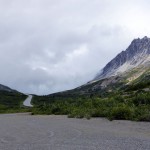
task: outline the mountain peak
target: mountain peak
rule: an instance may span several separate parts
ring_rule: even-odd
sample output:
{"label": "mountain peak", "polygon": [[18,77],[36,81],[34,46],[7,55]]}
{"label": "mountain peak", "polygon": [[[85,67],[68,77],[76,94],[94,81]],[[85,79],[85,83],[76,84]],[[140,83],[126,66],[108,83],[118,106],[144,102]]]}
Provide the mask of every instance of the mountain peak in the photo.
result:
{"label": "mountain peak", "polygon": [[131,43],[131,44],[142,43],[146,42],[150,42],[150,38],[149,38],[146,36],[142,37],[144,38],[140,38],[134,39]]}
{"label": "mountain peak", "polygon": [[122,73],[126,71],[139,65],[150,63],[150,38],[149,38],[146,36],[141,39],[140,38],[134,39],[126,50],[121,52],[103,68],[100,72],[95,78],[94,80],[98,80],[112,76]]}
{"label": "mountain peak", "polygon": [[140,39],[140,38],[135,39],[131,42],[131,46],[133,44],[139,44],[150,43],[150,38],[149,38],[146,36],[144,36],[144,37]]}
{"label": "mountain peak", "polygon": [[145,40],[150,39],[150,38],[149,38],[146,36],[145,36],[141,39]]}

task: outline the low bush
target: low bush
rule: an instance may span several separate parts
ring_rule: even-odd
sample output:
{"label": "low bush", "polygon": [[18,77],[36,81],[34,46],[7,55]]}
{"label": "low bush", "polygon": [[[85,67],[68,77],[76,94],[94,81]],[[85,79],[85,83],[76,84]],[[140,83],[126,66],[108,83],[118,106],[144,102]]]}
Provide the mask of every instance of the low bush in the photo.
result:
{"label": "low bush", "polygon": [[140,116],[139,115],[138,121],[145,121],[150,122],[150,113],[148,114],[144,114]]}
{"label": "low bush", "polygon": [[114,119],[118,120],[122,119],[120,120],[128,120],[133,118],[133,112],[130,107],[126,106],[121,106],[117,107],[114,107],[111,111],[109,117],[110,120]]}
{"label": "low bush", "polygon": [[[106,117],[111,120],[118,119],[125,120],[146,121],[150,120],[149,119],[150,109],[150,94],[147,92],[143,92],[143,91],[138,93],[132,92],[125,93],[122,97],[120,93],[113,93],[107,97],[103,98],[94,96],[90,97],[75,97],[64,98],[61,100],[62,96],[60,99],[56,96],[54,100],[51,96],[51,100],[47,100],[47,97],[42,97],[37,99],[40,104],[40,105],[37,106],[33,108],[32,112],[34,113],[32,114],[45,114],[50,115],[48,114],[63,115],[68,115],[68,118],[85,118],[89,119],[92,117]],[[34,101],[36,101],[36,97],[34,97]],[[124,95],[128,95],[126,97],[126,99]]]}
{"label": "low bush", "polygon": [[150,93],[141,93],[137,94],[133,99],[133,102],[136,106],[141,105],[146,105],[150,104]]}

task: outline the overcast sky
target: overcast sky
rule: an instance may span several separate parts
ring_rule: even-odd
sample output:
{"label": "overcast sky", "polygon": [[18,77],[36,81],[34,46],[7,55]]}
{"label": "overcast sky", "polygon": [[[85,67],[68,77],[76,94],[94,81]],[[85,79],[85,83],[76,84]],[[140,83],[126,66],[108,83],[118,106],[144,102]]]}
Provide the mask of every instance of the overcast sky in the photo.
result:
{"label": "overcast sky", "polygon": [[134,38],[142,37],[146,35],[150,37],[150,0],[66,0],[0,0],[0,79],[0,83],[26,93],[47,94],[73,88],[83,84],[94,78],[97,73],[114,57],[123,50],[125,50]]}

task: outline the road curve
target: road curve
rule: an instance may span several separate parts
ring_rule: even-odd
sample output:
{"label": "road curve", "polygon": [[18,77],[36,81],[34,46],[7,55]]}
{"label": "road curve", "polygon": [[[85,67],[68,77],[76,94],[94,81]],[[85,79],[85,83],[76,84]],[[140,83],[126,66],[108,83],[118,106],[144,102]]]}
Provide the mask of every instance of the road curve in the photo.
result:
{"label": "road curve", "polygon": [[33,96],[32,95],[28,95],[27,99],[23,102],[23,105],[27,107],[33,107],[33,104],[32,106],[31,101]]}

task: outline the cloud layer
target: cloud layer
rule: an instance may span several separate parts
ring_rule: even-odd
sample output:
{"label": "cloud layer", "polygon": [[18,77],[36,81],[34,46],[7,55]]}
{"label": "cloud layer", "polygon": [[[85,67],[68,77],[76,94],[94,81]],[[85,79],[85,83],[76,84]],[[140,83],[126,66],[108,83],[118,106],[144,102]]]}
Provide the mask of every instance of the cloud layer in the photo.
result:
{"label": "cloud layer", "polygon": [[147,0],[129,0],[125,1],[115,0],[68,0],[10,0],[0,0],[0,67],[1,71],[0,76],[0,82],[13,88],[26,93],[47,94],[73,88],[83,84],[92,79],[100,69],[118,53],[127,48],[133,38],[142,37],[146,35],[150,36],[149,20],[150,12],[149,8],[150,2]]}

